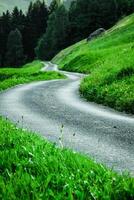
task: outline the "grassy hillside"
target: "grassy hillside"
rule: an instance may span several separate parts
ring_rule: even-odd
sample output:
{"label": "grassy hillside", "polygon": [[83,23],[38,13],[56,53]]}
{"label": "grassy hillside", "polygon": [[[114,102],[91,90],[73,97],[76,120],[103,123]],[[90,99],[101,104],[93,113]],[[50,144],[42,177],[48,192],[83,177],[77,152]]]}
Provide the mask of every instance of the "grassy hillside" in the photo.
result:
{"label": "grassy hillside", "polygon": [[25,130],[18,129],[17,127],[9,123],[8,120],[4,120],[0,118],[0,199],[4,200],[11,199],[29,200],[33,199],[37,200],[42,199],[64,200],[90,200],[94,199],[99,200],[99,199],[110,200],[132,200],[134,197],[134,179],[126,175],[121,176],[107,169],[102,165],[96,163],[89,159],[74,152],[64,149],[58,149],[56,145],[51,144],[35,134],[29,133]]}
{"label": "grassy hillside", "polygon": [[[55,145],[48,142],[38,135],[28,132],[27,130],[21,129],[12,124],[6,119],[0,118],[0,199],[4,200],[11,199],[30,200],[32,199],[37,200],[41,199],[66,200],[84,200],[97,199],[95,200],[104,199],[111,199],[120,200],[121,197],[124,200],[131,200],[134,196],[134,179],[128,175],[119,175],[106,167],[93,161],[86,157],[71,151],[62,148],[60,149]],[[55,72],[41,72],[40,70],[44,65],[39,61],[35,61],[28,64],[19,69],[8,68],[4,69],[0,69],[0,90],[2,90],[18,84],[32,81],[53,79],[65,77]],[[59,144],[62,142],[59,138]]]}
{"label": "grassy hillside", "polygon": [[80,89],[81,94],[88,100],[107,105],[116,109],[120,111],[124,111],[129,112],[134,114],[134,14],[123,19],[112,28],[106,32],[103,36],[96,39],[88,43],[84,40],[60,52],[52,61],[59,65],[61,69],[65,70],[85,73],[90,75],[88,76],[81,82]]}

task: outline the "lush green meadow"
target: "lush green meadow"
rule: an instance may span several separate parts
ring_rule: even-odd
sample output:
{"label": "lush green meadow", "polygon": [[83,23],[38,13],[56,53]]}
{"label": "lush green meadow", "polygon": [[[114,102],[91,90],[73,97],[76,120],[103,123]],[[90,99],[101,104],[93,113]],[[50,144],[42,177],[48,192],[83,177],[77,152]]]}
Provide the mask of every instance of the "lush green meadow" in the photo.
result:
{"label": "lush green meadow", "polygon": [[89,74],[81,83],[80,87],[80,91],[83,96],[90,101],[94,101],[101,104],[107,105],[116,109],[120,111],[125,111],[130,113],[134,113],[134,14],[123,19],[117,24],[112,28],[106,32],[103,36],[91,41],[88,43],[84,40],[60,52],[53,60],[53,62],[57,63],[63,70],[79,72]]}
{"label": "lush green meadow", "polygon": [[41,81],[45,80],[58,79],[63,78],[65,77],[61,74],[57,72],[47,71],[49,72],[42,72],[41,70],[44,65],[45,64],[39,61],[34,61],[31,63],[29,63],[25,65],[21,68],[1,68],[0,71],[0,91],[8,88],[19,84],[28,83],[34,81]]}
{"label": "lush green meadow", "polygon": [[43,138],[32,133],[28,133],[27,131],[19,129],[15,126],[8,122],[8,120],[0,119],[0,199],[5,200],[23,199],[24,200],[38,199],[73,200],[73,199],[80,200],[91,200],[95,199],[114,200],[132,200],[134,197],[134,179],[126,175],[121,176],[114,172],[106,168],[102,165],[98,164],[87,158],[69,150],[60,148],[55,145],[48,142]]}
{"label": "lush green meadow", "polygon": [[[120,199],[127,200],[132,200],[134,197],[134,179],[128,174],[120,175],[100,164],[99,164],[84,156],[67,149],[59,148],[54,144],[50,143],[40,136],[35,133],[31,133],[12,124],[6,119],[0,118],[0,199],[5,200],[26,200],[52,199],[59,200],[63,199],[71,200],[75,199],[76,200],[103,199],[107,200],[111,199],[120,200]],[[56,72],[42,72],[40,71],[43,65],[40,61],[34,61],[34,62],[26,65],[22,68],[18,69],[5,68],[0,70],[0,90],[3,90],[18,84],[27,83],[31,81],[45,80],[65,77]],[[59,138],[59,146],[61,142]]]}

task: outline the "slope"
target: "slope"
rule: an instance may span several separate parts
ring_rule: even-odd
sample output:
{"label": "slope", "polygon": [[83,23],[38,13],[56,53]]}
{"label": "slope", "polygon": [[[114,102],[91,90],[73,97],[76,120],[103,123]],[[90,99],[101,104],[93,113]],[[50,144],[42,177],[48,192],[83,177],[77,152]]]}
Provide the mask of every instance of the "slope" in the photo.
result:
{"label": "slope", "polygon": [[90,101],[94,101],[101,104],[107,105],[120,111],[125,111],[130,113],[134,113],[134,94],[133,90],[134,86],[134,27],[134,14],[123,19],[119,22],[112,28],[106,32],[103,36],[96,39],[88,43],[84,40],[60,52],[53,60],[53,62],[57,63],[63,70],[79,72],[89,74],[81,83],[80,88],[81,93],[86,99]]}
{"label": "slope", "polygon": [[[25,127],[25,114],[24,116],[21,111],[21,118],[19,118],[16,125],[11,124],[8,119],[4,119],[0,116],[0,192],[0,199],[6,200],[7,199],[18,199],[22,200],[39,199],[41,200],[46,199],[51,199],[55,200],[60,199],[79,199],[83,200],[94,199],[113,199],[120,200],[121,196],[124,200],[133,199],[134,195],[134,178],[127,173],[119,174],[107,168],[103,164],[98,164],[94,161],[86,156],[84,156],[73,151],[63,148],[64,142],[63,131],[65,130],[63,125],[59,131],[60,137],[57,141],[58,145],[48,142],[43,136],[41,137],[34,132],[32,133],[27,130],[30,129]],[[56,72],[49,71],[44,72],[42,71],[43,63],[39,61],[35,61],[28,64],[19,69],[7,68],[0,69],[0,91],[16,85],[33,81],[56,79],[63,78],[63,75]],[[16,104],[12,104],[13,112],[16,113],[15,110]],[[45,95],[47,98],[46,92],[42,87],[41,96],[45,91]],[[30,95],[31,101],[34,97]],[[50,103],[53,97],[53,96],[49,99]],[[39,91],[36,87],[35,92]],[[10,97],[6,99],[12,99],[11,95]],[[32,115],[31,119],[33,120],[34,116]],[[0,104],[2,107],[1,101],[0,97]],[[54,115],[54,107],[52,107]],[[73,136],[77,142],[79,141]],[[24,95],[19,100],[23,99]],[[12,95],[16,98],[18,96]],[[72,137],[68,137],[71,138],[72,145]],[[38,120],[34,123],[36,124]],[[43,101],[44,103],[44,96]]]}

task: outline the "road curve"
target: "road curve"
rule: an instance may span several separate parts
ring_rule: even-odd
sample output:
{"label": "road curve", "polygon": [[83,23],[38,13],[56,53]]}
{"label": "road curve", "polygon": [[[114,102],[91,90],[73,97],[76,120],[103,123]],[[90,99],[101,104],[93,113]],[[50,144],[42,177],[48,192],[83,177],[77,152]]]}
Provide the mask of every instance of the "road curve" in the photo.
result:
{"label": "road curve", "polygon": [[[19,126],[34,131],[39,132],[49,140],[60,144],[59,137],[61,137],[61,126],[64,125],[63,132],[63,145],[85,154],[89,155],[96,160],[105,164],[110,167],[114,167],[114,169],[120,172],[127,170],[134,176],[134,117],[126,114],[120,113],[106,107],[98,105],[94,103],[89,103],[80,97],[78,90],[80,81],[83,76],[82,74],[62,72],[68,76],[68,79],[64,80],[58,80],[34,82],[29,84],[20,85],[0,93],[0,114],[7,117],[15,123],[19,121]],[[49,64],[41,71],[48,70],[57,70],[56,65]]]}

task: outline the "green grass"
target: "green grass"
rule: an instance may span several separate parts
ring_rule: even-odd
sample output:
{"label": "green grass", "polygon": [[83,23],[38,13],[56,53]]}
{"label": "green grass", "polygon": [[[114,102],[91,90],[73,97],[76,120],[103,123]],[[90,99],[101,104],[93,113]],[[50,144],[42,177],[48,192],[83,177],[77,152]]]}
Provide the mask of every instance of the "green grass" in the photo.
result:
{"label": "green grass", "polygon": [[57,72],[47,71],[49,72],[42,72],[40,71],[44,64],[39,61],[32,61],[34,62],[25,65],[21,68],[4,68],[0,69],[0,91],[19,84],[28,83],[34,81],[39,81],[46,80],[57,79],[64,78],[64,75],[61,74]]}
{"label": "green grass", "polygon": [[96,39],[88,43],[84,40],[60,52],[52,61],[59,65],[61,69],[69,71],[79,72],[89,74],[81,83],[80,88],[81,93],[87,100],[96,102],[102,104],[107,105],[120,111],[125,111],[129,113],[134,113],[134,14],[123,19],[112,28],[106,32],[103,36]]}
{"label": "green grass", "polygon": [[[6,119],[0,118],[0,199],[5,200],[45,200],[49,199],[54,200],[92,200],[96,199],[113,200],[133,200],[134,196],[134,179],[128,174],[120,175],[113,171],[99,164],[84,156],[70,150],[59,148],[54,144],[48,142],[42,137],[23,129],[18,128],[17,126],[12,124]],[[27,83],[32,81],[53,79],[58,78],[63,78],[64,76],[56,72],[41,72],[40,70],[43,65],[40,61],[35,61],[17,69],[8,68],[4,69],[0,69],[0,91],[21,83]]]}
{"label": "green grass", "polygon": [[126,175],[121,176],[112,171],[107,169],[102,165],[96,163],[79,154],[66,149],[60,149],[55,145],[48,142],[43,138],[32,133],[28,133],[27,131],[19,129],[15,126],[8,122],[8,120],[0,119],[0,199],[5,200],[13,199],[28,200],[35,199],[40,200],[38,199],[71,200],[75,199],[78,200],[91,200],[95,199],[114,200],[132,200],[134,197],[134,179]]}

